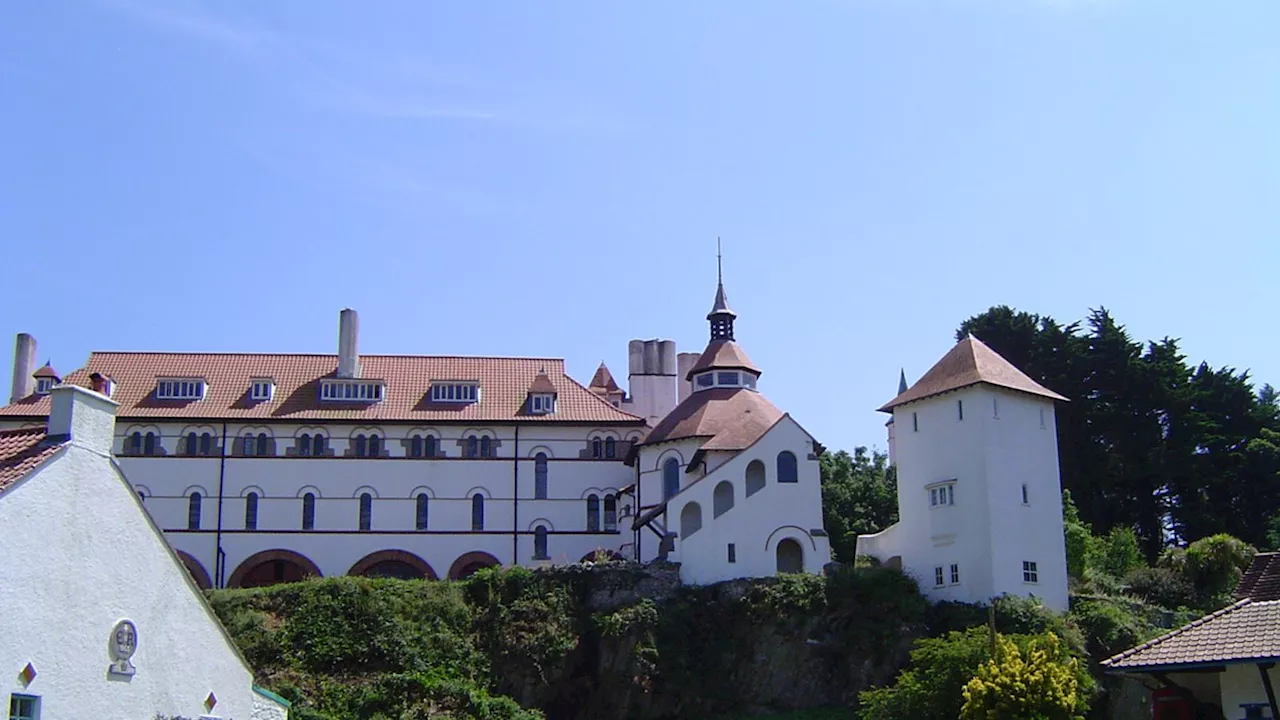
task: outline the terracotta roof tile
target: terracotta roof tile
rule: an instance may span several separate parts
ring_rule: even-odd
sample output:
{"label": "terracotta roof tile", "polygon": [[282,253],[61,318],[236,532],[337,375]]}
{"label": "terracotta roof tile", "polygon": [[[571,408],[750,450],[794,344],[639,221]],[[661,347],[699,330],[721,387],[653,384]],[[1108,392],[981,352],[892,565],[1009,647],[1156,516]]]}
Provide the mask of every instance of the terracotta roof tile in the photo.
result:
{"label": "terracotta roof tile", "polygon": [[1037,383],[975,337],[969,336],[958,343],[911,387],[881,407],[879,411],[888,412],[898,406],[980,383],[985,383],[1057,400],[1068,400]]}
{"label": "terracotta roof tile", "polygon": [[1188,665],[1208,665],[1230,662],[1280,658],[1280,600],[1260,601],[1245,599],[1171,632],[1103,661],[1102,666],[1112,670],[1136,670]]}
{"label": "terracotta roof tile", "polygon": [[37,428],[0,431],[0,492],[25,475],[58,450],[64,443],[56,442],[46,442],[47,436],[45,427]]}
{"label": "terracotta roof tile", "polygon": [[620,388],[605,364],[602,362],[596,371],[588,385],[588,389],[595,391],[602,391],[607,393],[614,392],[621,392]]}
{"label": "terracotta roof tile", "polygon": [[[531,422],[644,423],[642,419],[618,409],[565,375],[563,359],[520,358],[361,355],[362,379],[386,381],[385,397],[381,402],[365,404],[319,401],[320,379],[333,377],[337,364],[337,355],[272,354],[94,352],[87,365],[68,376],[64,381],[89,388],[91,374],[97,372],[114,380],[112,399],[119,403],[118,418],[269,419],[295,421],[330,420],[450,422]],[[208,384],[204,399],[189,401],[155,399],[156,377],[203,377]],[[428,391],[433,380],[472,380],[480,382],[480,401],[468,404],[431,402]],[[558,398],[556,412],[548,415],[522,414],[528,391],[541,369],[545,369]],[[0,417],[46,417],[50,410],[49,396],[32,395],[0,409]],[[248,397],[250,378],[271,378],[276,386],[271,400],[255,402]]]}
{"label": "terracotta roof tile", "polygon": [[1280,600],[1280,552],[1263,552],[1255,555],[1237,587],[1235,593],[1237,599],[1248,598],[1261,601],[1272,600]]}
{"label": "terracotta roof tile", "polygon": [[717,339],[711,341],[694,365],[686,375],[686,380],[692,379],[693,375],[711,368],[737,369],[748,370],[759,376],[762,372],[751,363],[745,352],[735,341],[727,339]]}
{"label": "terracotta roof tile", "polygon": [[701,447],[705,450],[740,450],[750,446],[781,418],[783,413],[758,392],[743,388],[716,388],[693,392],[651,430],[640,444],[646,444],[698,437],[709,438]]}
{"label": "terracotta roof tile", "polygon": [[59,379],[59,377],[55,370],[52,368],[50,363],[46,363],[45,365],[33,373],[33,377],[40,378],[48,378]]}
{"label": "terracotta roof tile", "polygon": [[551,382],[545,372],[539,372],[531,384],[528,389],[528,393],[557,393],[557,388]]}

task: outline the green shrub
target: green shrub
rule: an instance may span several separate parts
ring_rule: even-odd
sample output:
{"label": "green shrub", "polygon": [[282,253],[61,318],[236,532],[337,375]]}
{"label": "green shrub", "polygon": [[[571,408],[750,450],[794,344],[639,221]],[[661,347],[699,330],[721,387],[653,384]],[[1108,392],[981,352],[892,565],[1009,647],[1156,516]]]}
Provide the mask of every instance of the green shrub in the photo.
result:
{"label": "green shrub", "polygon": [[1098,562],[1101,570],[1116,578],[1121,578],[1133,570],[1146,566],[1134,531],[1128,527],[1115,527],[1097,544]]}
{"label": "green shrub", "polygon": [[1197,593],[1185,574],[1168,567],[1157,566],[1152,568],[1139,568],[1129,573],[1124,579],[1124,583],[1129,593],[1144,600],[1149,603],[1167,608],[1176,608],[1186,606],[1195,606]]}
{"label": "green shrub", "polygon": [[1223,532],[1191,543],[1185,552],[1185,566],[1188,579],[1198,592],[1204,609],[1225,604],[1255,553],[1255,549],[1242,541]]}
{"label": "green shrub", "polygon": [[1072,608],[1071,617],[1084,634],[1089,655],[1096,660],[1102,660],[1135,646],[1158,634],[1144,616],[1122,601],[1087,600],[1079,602]]}

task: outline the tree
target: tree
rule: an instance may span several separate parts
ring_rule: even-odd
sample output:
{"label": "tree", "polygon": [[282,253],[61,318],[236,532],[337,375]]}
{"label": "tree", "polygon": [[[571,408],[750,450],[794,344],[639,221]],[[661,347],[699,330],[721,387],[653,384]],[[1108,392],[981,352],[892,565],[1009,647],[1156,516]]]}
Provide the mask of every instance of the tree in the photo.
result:
{"label": "tree", "polygon": [[962,720],[1081,720],[1088,705],[1079,692],[1077,676],[1078,662],[1064,653],[1055,635],[1048,633],[1043,637],[1030,639],[1024,652],[1008,637],[998,636],[996,657],[989,659],[979,667],[976,674],[962,689],[964,701],[959,716]]}
{"label": "tree", "polygon": [[857,535],[870,534],[880,531],[897,521],[897,501],[896,474],[893,468],[888,467],[887,456],[879,452],[871,453],[864,447],[857,447],[852,455],[844,451],[823,454],[820,459],[820,466],[825,529],[830,537],[835,559],[842,562],[853,562]]}

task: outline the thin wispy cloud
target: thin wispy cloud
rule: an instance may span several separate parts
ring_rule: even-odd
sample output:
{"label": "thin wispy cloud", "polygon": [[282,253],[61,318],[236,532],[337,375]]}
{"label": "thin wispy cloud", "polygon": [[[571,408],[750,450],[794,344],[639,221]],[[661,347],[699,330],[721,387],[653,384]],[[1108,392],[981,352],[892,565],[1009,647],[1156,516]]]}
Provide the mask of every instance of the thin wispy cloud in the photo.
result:
{"label": "thin wispy cloud", "polygon": [[230,21],[210,14],[197,5],[175,2],[157,3],[140,0],[99,0],[99,5],[104,8],[132,18],[155,30],[183,34],[229,48],[244,50],[259,48],[276,40],[272,34],[244,23]]}

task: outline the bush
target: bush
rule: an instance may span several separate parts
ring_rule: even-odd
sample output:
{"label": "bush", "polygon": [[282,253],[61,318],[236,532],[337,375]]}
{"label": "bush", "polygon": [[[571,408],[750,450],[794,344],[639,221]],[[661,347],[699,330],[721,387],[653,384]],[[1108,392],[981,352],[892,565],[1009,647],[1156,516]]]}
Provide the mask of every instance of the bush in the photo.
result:
{"label": "bush", "polygon": [[999,637],[996,657],[982,663],[975,676],[963,687],[964,702],[959,717],[965,720],[1081,720],[1088,703],[1079,692],[1078,663],[1060,645],[1056,636],[1049,632],[1046,636],[1029,639],[1023,651],[1009,638]]}
{"label": "bush", "polygon": [[1131,571],[1146,566],[1134,531],[1127,527],[1114,527],[1098,544],[1097,550],[1099,568],[1113,577],[1122,578]]}
{"label": "bush", "polygon": [[1086,639],[1086,647],[1090,656],[1097,660],[1102,660],[1135,646],[1157,634],[1157,630],[1139,613],[1119,602],[1100,600],[1086,600],[1077,603],[1071,612],[1072,619],[1078,624]]}
{"label": "bush", "polygon": [[1185,566],[1188,579],[1199,593],[1202,608],[1207,609],[1224,604],[1240,579],[1256,551],[1246,543],[1224,532],[1192,542],[1185,552]]}
{"label": "bush", "polygon": [[1144,600],[1149,603],[1172,609],[1196,604],[1196,591],[1184,574],[1169,567],[1158,566],[1153,568],[1140,568],[1129,573],[1123,580],[1128,589],[1129,593]]}

